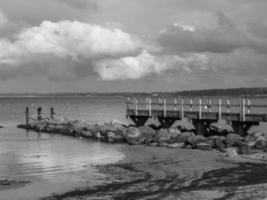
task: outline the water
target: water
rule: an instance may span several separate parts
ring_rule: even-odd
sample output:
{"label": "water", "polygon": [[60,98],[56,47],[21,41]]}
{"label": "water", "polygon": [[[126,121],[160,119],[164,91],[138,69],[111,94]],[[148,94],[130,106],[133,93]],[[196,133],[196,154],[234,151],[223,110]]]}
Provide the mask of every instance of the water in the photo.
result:
{"label": "water", "polygon": [[108,97],[104,98],[92,97],[63,97],[51,98],[47,97],[43,98],[9,98],[0,98],[0,123],[6,128],[0,129],[0,179],[17,180],[26,180],[32,182],[23,187],[4,190],[0,190],[0,199],[33,199],[48,195],[55,192],[58,193],[67,191],[79,186],[90,185],[94,185],[103,179],[103,174],[99,174],[94,166],[99,165],[117,162],[124,157],[119,150],[118,146],[99,143],[82,139],[73,138],[64,136],[41,133],[29,132],[16,128],[16,125],[25,122],[25,107],[29,105],[31,115],[35,114],[37,106],[42,106],[44,111],[44,116],[49,116],[49,109],[53,105],[57,116],[62,116],[71,119],[78,119],[90,121],[96,121],[100,123],[108,122],[113,119],[117,119],[126,122],[125,117],[125,109],[124,98],[118,97]]}
{"label": "water", "polygon": [[8,97],[0,98],[0,123],[3,122],[8,124],[21,123],[25,123],[25,108],[28,106],[30,109],[31,116],[36,114],[36,108],[42,105],[43,111],[45,116],[49,117],[50,107],[54,107],[55,112],[57,116],[61,116],[65,117],[69,119],[80,119],[98,122],[108,122],[112,119],[117,119],[123,122],[126,122],[125,117],[125,97],[110,97],[105,97],[42,97],[37,97],[31,98],[27,97],[11,98]]}

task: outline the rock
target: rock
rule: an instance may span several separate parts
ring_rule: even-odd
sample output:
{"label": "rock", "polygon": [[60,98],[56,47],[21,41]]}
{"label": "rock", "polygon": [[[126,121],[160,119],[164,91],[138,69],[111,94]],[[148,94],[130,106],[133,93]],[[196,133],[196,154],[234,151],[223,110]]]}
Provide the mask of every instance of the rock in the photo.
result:
{"label": "rock", "polygon": [[154,146],[155,147],[161,145],[157,142],[152,142],[154,143],[149,143],[148,146]]}
{"label": "rock", "polygon": [[197,148],[203,150],[211,150],[212,149],[212,145],[208,142],[204,143],[199,143],[197,144]]}
{"label": "rock", "polygon": [[87,130],[83,130],[81,133],[81,136],[85,138],[92,138],[94,136],[92,132]]}
{"label": "rock", "polygon": [[138,128],[141,133],[142,133],[144,137],[149,138],[151,138],[155,136],[155,130],[148,126],[143,126]]}
{"label": "rock", "polygon": [[262,149],[262,150],[266,147],[267,143],[266,138],[262,136],[260,136],[260,138],[259,136],[255,142],[254,148],[257,149]]}
{"label": "rock", "polygon": [[159,121],[158,120],[153,118],[149,118],[146,122],[145,125],[146,125],[154,129],[154,130],[158,130],[158,129],[161,125]]}
{"label": "rock", "polygon": [[108,132],[107,135],[107,141],[110,143],[122,143],[123,141],[123,137],[120,135],[115,134],[117,133],[112,132]]}
{"label": "rock", "polygon": [[125,136],[126,141],[130,144],[141,144],[143,143],[145,139],[142,134],[140,130],[137,128],[133,127],[129,127],[127,130],[126,137]]}
{"label": "rock", "polygon": [[201,143],[205,143],[209,140],[208,139],[201,135],[194,135],[190,137],[189,137],[187,141],[186,140],[186,145],[191,145],[193,149],[194,148],[197,148],[197,144]]}
{"label": "rock", "polygon": [[177,128],[181,131],[184,132],[188,131],[192,131],[195,130],[195,126],[186,119],[185,120],[175,121],[174,124],[170,127],[173,128]]}
{"label": "rock", "polygon": [[218,135],[226,135],[230,133],[233,133],[234,132],[232,126],[228,124],[227,125],[225,121],[220,120],[220,121],[212,123],[209,127],[208,130],[209,133],[215,135],[213,134]]}
{"label": "rock", "polygon": [[161,142],[163,143],[159,143],[159,146],[164,147],[168,147],[170,145],[166,142]]}
{"label": "rock", "polygon": [[239,143],[238,146],[238,151],[237,152],[241,155],[247,155],[251,153],[251,148],[245,143]]}
{"label": "rock", "polygon": [[235,134],[231,133],[227,135],[226,138],[225,142],[226,142],[227,147],[231,147],[236,146],[241,143],[242,139],[242,137],[237,134]]}
{"label": "rock", "polygon": [[231,157],[233,157],[238,156],[238,152],[237,154],[238,150],[238,149],[234,147],[230,147],[232,148],[226,148],[226,156]]}
{"label": "rock", "polygon": [[218,138],[214,140],[214,149],[215,147],[218,151],[222,152],[225,152],[226,145],[225,144],[225,139],[220,137],[218,137]]}
{"label": "rock", "polygon": [[182,132],[178,137],[176,140],[176,142],[181,143],[183,143],[187,141],[190,137],[194,136],[196,135],[192,132]]}
{"label": "rock", "polygon": [[170,133],[168,129],[160,129],[157,134],[156,137],[156,139],[159,143],[170,142],[171,138],[171,137]]}
{"label": "rock", "polygon": [[173,144],[168,144],[168,147],[171,148],[183,148],[184,147],[184,143],[171,143]]}
{"label": "rock", "polygon": [[257,139],[263,135],[261,132],[251,132],[246,136],[245,141],[248,142],[256,142]]}
{"label": "rock", "polygon": [[41,123],[41,122],[37,124],[36,123],[36,127],[37,131],[42,132],[46,132],[47,124],[45,123]]}
{"label": "rock", "polygon": [[175,128],[169,128],[169,130],[170,136],[172,140],[176,140],[179,136],[181,133],[181,131],[179,129]]}
{"label": "rock", "polygon": [[254,133],[261,132],[261,130],[260,126],[256,125],[252,126],[248,129],[247,134],[250,135]]}

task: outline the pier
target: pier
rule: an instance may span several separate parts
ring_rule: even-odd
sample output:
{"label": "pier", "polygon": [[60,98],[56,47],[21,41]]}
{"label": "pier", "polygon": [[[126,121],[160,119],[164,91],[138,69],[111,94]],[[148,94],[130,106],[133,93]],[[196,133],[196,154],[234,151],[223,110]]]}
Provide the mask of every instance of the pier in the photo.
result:
{"label": "pier", "polygon": [[181,120],[185,118],[192,122],[196,128],[197,134],[203,134],[207,127],[212,123],[220,120],[224,120],[229,124],[231,124],[235,132],[244,135],[249,128],[254,125],[257,125],[261,122],[267,122],[267,104],[264,100],[259,103],[253,103],[255,102],[253,98],[240,98],[233,100],[229,98],[211,98],[207,97],[203,98],[201,97],[172,99],[160,98],[149,98],[151,97],[143,99],[131,98],[127,98],[126,117],[130,119],[139,127],[145,125],[145,124],[149,118],[157,119],[163,128],[168,128],[177,120]]}

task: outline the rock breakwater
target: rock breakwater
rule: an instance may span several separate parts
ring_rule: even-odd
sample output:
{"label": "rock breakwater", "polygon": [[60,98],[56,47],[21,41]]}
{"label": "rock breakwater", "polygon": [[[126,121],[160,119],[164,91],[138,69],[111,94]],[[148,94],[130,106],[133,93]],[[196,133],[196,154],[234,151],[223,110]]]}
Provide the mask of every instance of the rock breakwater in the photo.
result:
{"label": "rock breakwater", "polygon": [[267,151],[267,133],[260,132],[257,127],[252,127],[248,132],[246,137],[242,137],[232,131],[234,130],[229,125],[222,122],[212,123],[206,133],[202,135],[195,135],[195,127],[189,121],[181,121],[174,123],[171,127],[167,129],[151,124],[140,127],[136,127],[132,125],[126,125],[116,120],[103,124],[97,124],[76,120],[72,121],[64,119],[45,119],[43,120],[33,120],[27,125],[23,124],[17,126],[20,128],[54,134],[60,134],[68,136],[85,138],[108,143],[127,143],[131,145],[143,145],[173,148],[185,148],[207,150],[216,149],[222,152],[232,152],[229,154],[249,154],[260,151]]}

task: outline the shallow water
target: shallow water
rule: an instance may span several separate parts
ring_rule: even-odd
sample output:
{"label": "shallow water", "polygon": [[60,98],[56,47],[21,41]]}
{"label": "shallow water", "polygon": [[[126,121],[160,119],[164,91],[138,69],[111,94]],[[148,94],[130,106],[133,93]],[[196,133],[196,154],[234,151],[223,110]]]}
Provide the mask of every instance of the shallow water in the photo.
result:
{"label": "shallow water", "polygon": [[124,120],[124,116],[121,111],[123,108],[123,98],[112,98],[108,99],[96,98],[74,98],[68,97],[64,98],[0,98],[0,123],[6,128],[0,129],[0,179],[32,181],[24,187],[0,190],[0,199],[36,199],[50,194],[63,192],[80,186],[89,185],[95,185],[100,182],[104,175],[99,173],[94,166],[117,162],[123,158],[123,154],[118,150],[118,146],[105,144],[82,139],[50,134],[30,132],[16,128],[17,124],[24,123],[24,111],[26,106],[30,106],[31,114],[35,114],[35,108],[43,105],[45,114],[48,115],[49,107],[53,106],[56,112],[56,116],[62,116],[71,119],[80,119],[90,121],[107,122],[114,118]]}

